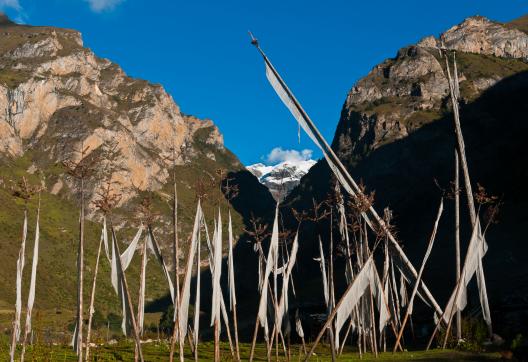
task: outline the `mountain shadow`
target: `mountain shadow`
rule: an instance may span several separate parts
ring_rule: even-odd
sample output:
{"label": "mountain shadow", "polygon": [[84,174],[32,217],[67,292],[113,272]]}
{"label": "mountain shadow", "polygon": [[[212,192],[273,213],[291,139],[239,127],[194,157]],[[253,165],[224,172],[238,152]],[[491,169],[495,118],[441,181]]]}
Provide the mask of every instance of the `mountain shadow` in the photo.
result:
{"label": "mountain shadow", "polygon": [[[528,268],[524,256],[528,251],[525,237],[528,217],[525,207],[528,197],[528,154],[526,147],[528,103],[528,72],[522,72],[499,81],[471,103],[461,105],[461,120],[473,191],[477,190],[477,184],[483,185],[488,193],[499,197],[502,204],[497,225],[491,225],[487,234],[489,249],[484,261],[484,265],[494,324],[501,333],[508,334],[525,329],[528,312]],[[362,180],[367,186],[367,192],[375,190],[375,206],[379,213],[387,206],[393,211],[398,239],[402,241],[403,248],[415,266],[420,264],[430,235],[443,189],[449,189],[454,178],[454,155],[455,139],[452,113],[446,113],[443,117],[425,125],[406,137],[382,146],[358,161],[342,159],[356,181]],[[445,199],[445,210],[441,220],[433,251],[424,273],[424,278],[440,305],[444,305],[455,284],[454,215],[454,201]],[[326,196],[334,182],[326,161],[322,160],[315,166],[285,201],[283,217],[291,229],[298,227],[288,208],[311,210],[314,200],[320,203]],[[296,279],[302,275],[303,285],[313,285],[315,289],[298,288],[298,300],[323,302],[319,266],[313,259],[319,255],[313,224],[307,223],[302,227]],[[470,234],[470,223],[461,182],[461,223],[462,259],[465,253]],[[342,289],[344,285],[344,271],[338,269],[335,273],[336,283]],[[422,309],[422,317],[430,323],[432,311]],[[328,245],[328,232],[322,234],[323,242]],[[470,298],[469,310],[479,302]],[[341,123],[338,128],[351,126]],[[480,214],[486,214],[484,205]],[[329,227],[323,224],[322,229]]]}

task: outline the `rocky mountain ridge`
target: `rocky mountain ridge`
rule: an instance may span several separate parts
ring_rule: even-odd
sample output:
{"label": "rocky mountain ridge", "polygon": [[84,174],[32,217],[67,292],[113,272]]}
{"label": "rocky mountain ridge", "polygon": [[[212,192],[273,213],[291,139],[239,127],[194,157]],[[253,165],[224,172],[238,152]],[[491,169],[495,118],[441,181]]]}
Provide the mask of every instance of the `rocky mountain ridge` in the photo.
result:
{"label": "rocky mountain ridge", "polygon": [[[29,151],[35,153],[34,162],[36,167],[44,169],[67,158],[78,160],[80,156],[75,150],[86,149],[86,157],[98,154],[110,143],[116,154],[112,162],[114,170],[104,177],[109,181],[118,183],[123,194],[121,205],[133,198],[140,191],[161,189],[169,178],[169,170],[172,166],[172,150],[175,149],[175,164],[180,166],[193,159],[201,157],[216,162],[218,158],[223,158],[223,164],[218,166],[228,169],[241,168],[240,162],[223,146],[223,137],[211,120],[202,120],[183,114],[170,95],[159,85],[128,77],[119,66],[106,59],[99,58],[90,50],[84,47],[80,33],[72,30],[44,27],[36,27],[14,24],[4,19],[0,26],[3,39],[0,45],[0,108],[5,111],[0,113],[0,152],[7,157],[20,157]],[[48,182],[53,193],[59,193],[64,186],[71,188],[71,181],[61,177],[53,177]],[[102,183],[97,182],[89,187],[91,199]],[[197,139],[204,144],[205,148],[197,145]],[[106,166],[103,158],[101,168]]]}
{"label": "rocky mountain ridge", "polygon": [[[237,157],[224,146],[222,135],[212,120],[203,120],[183,113],[170,95],[159,85],[130,77],[115,63],[99,57],[83,45],[81,34],[74,30],[43,26],[16,25],[5,16],[0,14],[0,201],[4,206],[0,212],[0,248],[6,261],[0,267],[0,309],[11,310],[14,304],[16,265],[19,249],[23,204],[12,196],[10,187],[24,176],[33,184],[41,183],[46,187],[42,194],[41,245],[37,298],[37,308],[52,308],[59,305],[66,311],[75,309],[74,294],[65,291],[75,290],[76,267],[75,262],[79,211],[78,182],[69,176],[62,161],[78,162],[84,149],[86,164],[93,164],[93,170],[84,185],[88,218],[85,232],[86,290],[88,294],[99,239],[101,212],[96,210],[94,202],[108,183],[121,201],[108,217],[116,227],[118,242],[128,244],[142,219],[138,207],[144,200],[149,199],[154,217],[154,229],[167,263],[172,266],[172,176],[174,171],[177,186],[180,248],[185,251],[195,209],[197,192],[207,193],[202,204],[209,223],[220,205],[227,221],[227,203],[218,186],[226,172],[237,171],[243,168]],[[153,265],[147,276],[147,303],[167,295],[167,285],[161,271]],[[117,312],[119,308],[108,279],[103,277],[98,285],[99,310]],[[29,204],[30,239],[37,207],[35,197]],[[241,228],[241,215],[232,211],[234,232],[237,236]],[[127,276],[138,281],[138,264],[134,260]],[[137,292],[137,283],[131,283],[132,294]],[[106,265],[100,265],[105,275],[109,272]]]}
{"label": "rocky mountain ridge", "polygon": [[437,38],[429,35],[416,44],[400,49],[395,58],[389,59],[374,67],[367,76],[358,81],[349,92],[345,101],[333,145],[344,158],[356,161],[382,145],[407,136],[415,130],[441,116],[449,105],[445,102],[448,91],[448,84],[445,72],[445,59],[441,56],[440,47],[457,51],[458,70],[463,102],[469,102],[502,79],[518,72],[526,69],[528,56],[528,34],[514,28],[478,16],[469,18],[443,33]]}

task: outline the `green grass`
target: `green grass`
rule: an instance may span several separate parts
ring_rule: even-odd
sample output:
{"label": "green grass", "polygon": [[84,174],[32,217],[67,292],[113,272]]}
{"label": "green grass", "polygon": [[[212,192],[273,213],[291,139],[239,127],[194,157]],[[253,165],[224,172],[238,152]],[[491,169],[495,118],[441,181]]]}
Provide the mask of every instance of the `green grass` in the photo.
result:
{"label": "green grass", "polygon": [[[54,333],[64,333],[73,320],[76,307],[76,286],[77,274],[76,261],[78,237],[78,204],[65,182],[63,189],[58,196],[45,191],[42,195],[41,216],[41,243],[38,268],[35,313],[42,322],[42,326],[50,329]],[[0,158],[0,204],[0,251],[3,259],[0,268],[0,327],[9,328],[12,320],[15,298],[16,261],[20,247],[24,204],[19,200],[15,200],[10,193],[10,180],[19,180],[25,175],[33,185],[40,182],[38,175],[28,174],[26,170],[34,163],[43,169],[48,191],[64,171],[62,167],[41,159],[42,155],[37,152],[27,152],[24,156],[16,159]],[[219,179],[214,170],[221,167],[231,170],[239,166],[238,160],[227,151],[205,144],[208,134],[212,129],[207,128],[196,140],[196,147],[207,147],[218,156],[216,162],[200,154],[193,161],[191,165],[178,166],[176,170],[179,201],[179,220],[182,255],[181,266],[185,263],[188,237],[191,231],[196,205],[195,189],[197,180],[203,179],[210,182],[211,177]],[[172,260],[171,250],[172,236],[171,211],[172,185],[170,182],[153,195],[154,207],[159,215],[155,223],[155,233],[162,247],[162,252],[167,260]],[[120,303],[110,284],[110,265],[102,255],[100,264],[95,308],[105,316],[112,312],[121,316]],[[100,236],[101,224],[87,220],[85,243],[85,276],[84,291],[85,309],[89,301],[95,261]],[[114,212],[115,225],[126,221],[126,226],[116,232],[122,252],[136,231],[134,218],[135,206],[139,201],[139,197]],[[167,282],[159,266],[151,256],[147,269],[147,303],[158,300],[168,294]],[[29,204],[29,232],[26,247],[26,264],[23,283],[23,306],[26,304],[33,250],[34,229],[37,203],[36,196]],[[227,226],[227,204],[219,188],[215,186],[208,191],[208,198],[203,204],[211,233],[218,204],[221,208],[223,224]],[[133,302],[136,303],[139,284],[139,253],[134,259],[126,274]],[[242,230],[242,217],[232,210],[235,238]],[[159,314],[157,319],[149,322],[158,324]]]}
{"label": "green grass", "polygon": [[[500,355],[496,353],[478,353],[436,349],[428,351],[410,351],[395,353],[390,352],[380,353],[378,357],[370,353],[364,354],[361,359],[355,350],[347,350],[339,357],[340,361],[446,361],[487,361],[500,360]],[[106,344],[91,348],[91,361],[130,361],[134,359],[134,343],[130,340],[123,340],[113,345]],[[71,348],[65,345],[38,344],[28,347],[26,354],[27,360],[48,361],[74,361],[76,357]],[[142,348],[145,361],[168,361],[170,347],[166,340],[143,343]],[[209,341],[200,343],[198,347],[199,361],[211,361],[214,357],[214,344]],[[319,346],[312,357],[311,361],[332,361],[328,346]],[[292,345],[290,351],[290,361],[296,361],[303,360],[302,345]],[[257,344],[255,351],[254,361],[267,361],[266,349],[264,344]],[[224,341],[221,345],[221,360],[226,361],[232,360],[229,345]],[[5,361],[8,357],[8,339],[5,335],[0,345],[0,358]],[[248,360],[251,346],[243,342],[240,346],[241,360]],[[187,345],[185,351],[185,360],[191,360],[195,358]],[[286,361],[284,351],[279,349],[279,361]],[[275,350],[272,350],[271,360],[275,360]]]}
{"label": "green grass", "polygon": [[528,34],[528,15],[524,15],[508,23],[504,24],[506,27],[520,30],[521,31]]}
{"label": "green grass", "polygon": [[27,71],[18,69],[0,69],[0,84],[10,89],[14,89],[14,88],[30,79],[31,74]]}

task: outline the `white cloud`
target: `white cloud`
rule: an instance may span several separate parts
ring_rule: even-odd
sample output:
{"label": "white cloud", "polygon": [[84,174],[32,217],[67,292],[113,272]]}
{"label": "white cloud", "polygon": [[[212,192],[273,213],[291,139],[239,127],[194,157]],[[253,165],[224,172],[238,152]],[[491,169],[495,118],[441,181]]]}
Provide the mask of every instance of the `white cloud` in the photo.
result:
{"label": "white cloud", "polygon": [[0,0],[0,9],[9,8],[11,8],[15,10],[20,11],[22,8],[20,4],[19,0]]}
{"label": "white cloud", "polygon": [[305,149],[300,151],[296,150],[286,150],[279,147],[275,147],[265,158],[266,162],[273,164],[288,161],[296,162],[303,161],[311,159],[313,151],[309,149]]}
{"label": "white cloud", "polygon": [[90,8],[95,12],[101,12],[107,10],[111,10],[114,8],[119,4],[125,0],[86,0],[89,4]]}
{"label": "white cloud", "polygon": [[[15,13],[14,15],[12,14],[10,15],[14,16],[14,22],[20,24],[25,24],[27,20],[27,16],[22,6],[21,5],[19,0],[0,0],[0,11],[7,9],[13,9]],[[13,19],[13,17],[10,18]]]}

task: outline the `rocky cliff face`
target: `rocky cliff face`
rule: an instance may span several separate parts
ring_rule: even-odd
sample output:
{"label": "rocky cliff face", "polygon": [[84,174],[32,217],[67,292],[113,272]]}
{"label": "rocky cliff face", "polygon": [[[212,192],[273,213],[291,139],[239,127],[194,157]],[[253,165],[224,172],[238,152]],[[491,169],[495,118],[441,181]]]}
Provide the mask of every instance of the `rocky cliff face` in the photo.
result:
{"label": "rocky cliff face", "polygon": [[[25,175],[34,184],[42,181],[47,188],[42,197],[41,242],[37,301],[37,307],[75,309],[74,293],[65,293],[76,288],[76,249],[71,243],[78,238],[78,206],[76,182],[67,176],[63,160],[78,161],[82,149],[89,164],[96,159],[94,171],[85,184],[89,220],[85,230],[86,279],[85,292],[89,290],[101,227],[95,223],[102,217],[95,209],[93,202],[106,184],[110,182],[115,193],[120,194],[119,207],[112,212],[112,221],[117,227],[119,241],[127,244],[139,222],[136,208],[146,194],[150,195],[154,216],[154,227],[167,263],[172,264],[171,248],[172,232],[171,213],[172,191],[172,171],[175,171],[178,192],[180,245],[183,252],[187,247],[186,242],[196,206],[196,192],[208,194],[202,205],[210,223],[219,204],[227,221],[227,206],[218,186],[224,173],[217,170],[236,171],[243,168],[237,157],[224,147],[222,135],[212,121],[183,114],[172,98],[161,86],[127,76],[117,64],[98,57],[89,49],[84,47],[80,32],[65,29],[16,25],[0,14],[0,202],[3,206],[0,212],[0,249],[6,262],[0,265],[0,308],[11,309],[14,302],[16,263],[19,247],[23,205],[13,198],[9,188],[11,180],[16,181]],[[149,266],[147,299],[153,300],[167,294],[166,283],[158,268]],[[99,309],[116,312],[118,304],[108,279],[104,278],[100,281]],[[241,216],[233,211],[234,231],[237,235],[241,227]],[[129,274],[131,280],[140,280],[135,260]],[[36,199],[29,203],[31,218],[35,215]],[[30,218],[30,238],[35,222]],[[137,293],[136,283],[131,283],[132,293]],[[173,168],[173,149],[176,167]]]}
{"label": "rocky cliff face", "polygon": [[[87,157],[98,154],[107,148],[113,148],[115,156],[111,163],[113,168],[105,178],[118,183],[123,193],[121,204],[125,204],[141,190],[158,190],[167,182],[171,165],[172,149],[176,149],[176,164],[180,165],[197,157],[204,157],[214,161],[220,158],[218,167],[233,169],[240,168],[239,161],[224,148],[222,135],[212,121],[184,115],[172,98],[161,86],[128,77],[119,66],[106,59],[99,58],[83,45],[80,33],[64,29],[15,25],[4,18],[0,27],[2,38],[0,45],[0,111],[0,152],[4,155],[16,158],[31,152],[36,168],[44,168],[68,158],[75,160],[81,156],[76,150],[87,149]],[[59,176],[49,179],[50,190],[58,194],[66,186],[72,187],[70,181]],[[91,195],[101,186],[99,181],[89,186]],[[197,135],[206,148],[197,145],[196,140]],[[102,160],[99,169],[104,169],[108,161]]]}
{"label": "rocky cliff face", "polygon": [[[500,196],[503,203],[499,223],[491,227],[487,235],[490,248],[485,261],[490,298],[496,325],[509,324],[508,330],[521,330],[519,323],[512,327],[520,317],[498,312],[505,306],[525,315],[527,310],[526,265],[518,255],[526,254],[525,229],[528,224],[524,205],[528,200],[525,184],[528,178],[525,166],[528,162],[525,146],[528,85],[527,17],[503,25],[480,17],[471,17],[437,37],[426,37],[417,44],[401,48],[395,57],[375,66],[369,74],[354,85],[347,96],[332,145],[354,178],[365,183],[368,191],[375,191],[375,207],[380,212],[386,207],[392,208],[398,237],[414,264],[419,264],[442,192],[441,188],[448,189],[454,176],[454,133],[445,62],[438,48],[445,47],[456,52],[461,92],[461,120],[473,186],[480,182],[490,193]],[[423,278],[432,285],[439,300],[442,304],[454,285],[454,268],[446,270],[446,265],[454,265],[454,227],[453,202],[446,200],[446,207],[440,226],[435,248]],[[322,201],[332,189],[331,172],[324,160],[313,167],[283,203],[299,211],[312,209],[312,199]],[[314,227],[306,224],[302,233],[303,245],[298,264],[303,278],[320,278],[312,257],[317,257],[317,241],[312,237]],[[467,242],[469,234],[465,203],[462,207],[463,241]],[[290,217],[292,228],[297,226],[296,220]],[[299,298],[311,298],[309,293]]]}
{"label": "rocky cliff face", "polygon": [[394,59],[389,59],[373,68],[371,72],[351,89],[345,102],[333,145],[345,159],[355,162],[381,146],[407,136],[424,125],[439,118],[446,109],[448,90],[448,84],[445,72],[445,61],[438,48],[445,48],[457,51],[459,78],[461,85],[463,102],[469,102],[500,80],[527,69],[528,51],[528,35],[522,31],[494,22],[482,17],[471,17],[437,37],[430,36],[423,39],[417,44],[402,48]]}

